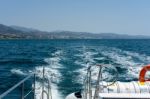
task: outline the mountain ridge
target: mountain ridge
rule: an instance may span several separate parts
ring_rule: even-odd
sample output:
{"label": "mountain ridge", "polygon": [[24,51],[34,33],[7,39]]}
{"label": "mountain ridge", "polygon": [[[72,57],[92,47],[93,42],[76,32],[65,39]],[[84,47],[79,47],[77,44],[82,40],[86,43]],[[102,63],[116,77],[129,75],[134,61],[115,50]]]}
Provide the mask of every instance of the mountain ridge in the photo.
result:
{"label": "mountain ridge", "polygon": [[49,32],[45,31],[41,31],[37,29],[23,27],[17,26],[8,26],[1,24],[0,25],[0,39],[150,39],[150,36],[138,35],[129,35],[125,34],[109,33],[98,33],[82,32],[66,31],[55,31]]}

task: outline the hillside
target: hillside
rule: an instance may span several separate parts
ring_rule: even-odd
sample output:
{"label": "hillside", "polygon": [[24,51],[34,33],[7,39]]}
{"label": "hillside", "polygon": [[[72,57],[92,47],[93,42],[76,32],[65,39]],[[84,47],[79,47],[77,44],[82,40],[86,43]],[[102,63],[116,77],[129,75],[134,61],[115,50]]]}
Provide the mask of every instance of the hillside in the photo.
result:
{"label": "hillside", "polygon": [[129,35],[124,35],[113,33],[99,33],[95,34],[97,33],[80,32],[64,31],[56,31],[50,32],[42,31],[30,28],[21,27],[17,26],[5,26],[7,25],[0,24],[0,39],[149,39],[150,37],[150,36],[145,36],[137,35],[133,36]]}

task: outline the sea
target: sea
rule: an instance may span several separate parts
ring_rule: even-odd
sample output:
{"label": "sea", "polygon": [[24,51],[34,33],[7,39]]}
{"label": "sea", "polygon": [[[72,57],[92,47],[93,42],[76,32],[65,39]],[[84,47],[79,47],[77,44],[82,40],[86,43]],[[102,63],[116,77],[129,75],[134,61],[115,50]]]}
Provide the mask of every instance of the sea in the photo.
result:
{"label": "sea", "polygon": [[[84,86],[84,80],[86,76],[87,70],[89,66],[92,66],[92,72],[96,73],[98,70],[97,65],[100,64],[107,65],[103,68],[106,68],[104,72],[105,80],[110,81],[114,79],[117,72],[117,80],[123,82],[138,81],[139,73],[143,66],[150,64],[150,40],[146,39],[124,39],[122,40],[118,39],[114,39],[109,40],[105,39],[94,39],[96,40],[90,39],[83,40],[69,39],[64,40],[60,39],[56,40],[0,40],[0,95],[6,91],[13,86],[26,77],[35,73],[36,75],[36,85],[35,83],[36,89],[35,95],[36,99],[41,99],[42,73],[44,67],[45,71],[45,78],[50,80],[51,87],[51,91],[53,99],[64,99],[70,93],[78,91],[83,90]],[[22,87],[20,86],[13,91],[3,98],[5,99],[20,99]],[[31,80],[27,80],[24,84],[24,94],[28,93],[28,92],[33,86],[32,82],[33,80],[31,76]],[[32,93],[24,99],[31,99]],[[93,83],[96,76],[92,75]],[[47,85],[44,86],[47,87]]]}

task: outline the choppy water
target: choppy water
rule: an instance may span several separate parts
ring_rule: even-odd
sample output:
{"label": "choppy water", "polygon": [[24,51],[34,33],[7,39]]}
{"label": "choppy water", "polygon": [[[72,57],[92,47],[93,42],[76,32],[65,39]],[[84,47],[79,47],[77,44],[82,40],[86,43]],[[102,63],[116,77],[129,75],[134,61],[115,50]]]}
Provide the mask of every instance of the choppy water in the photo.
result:
{"label": "choppy water", "polygon": [[[41,78],[42,67],[44,66],[46,70],[46,75],[49,79],[53,74],[52,83],[52,91],[54,99],[64,99],[65,96],[70,93],[82,89],[84,76],[86,75],[87,66],[91,65],[102,64],[100,63],[109,64],[113,67],[117,69],[119,73],[119,77],[118,80],[123,81],[129,81],[138,80],[138,75],[140,70],[143,65],[150,63],[150,40],[1,40],[0,43],[0,93],[5,91],[22,79],[35,71],[37,74],[39,79]],[[11,99],[18,99],[18,95],[20,88],[11,93]],[[26,85],[26,89],[27,91],[29,86],[31,81],[28,81]],[[37,79],[37,87],[41,86],[41,82]],[[40,89],[36,93],[38,99],[39,97]],[[112,76],[109,70],[106,76]],[[10,99],[7,96],[6,99]]]}

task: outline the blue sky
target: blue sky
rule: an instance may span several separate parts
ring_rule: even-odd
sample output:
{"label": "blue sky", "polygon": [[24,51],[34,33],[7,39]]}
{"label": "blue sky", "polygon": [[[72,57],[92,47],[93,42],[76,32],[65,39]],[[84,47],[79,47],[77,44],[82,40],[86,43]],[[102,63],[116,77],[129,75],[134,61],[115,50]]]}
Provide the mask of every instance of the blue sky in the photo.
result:
{"label": "blue sky", "polygon": [[59,30],[63,30],[87,32],[99,33],[103,32],[110,32],[123,34],[140,35],[138,34],[150,35],[150,0],[0,0],[0,23],[8,25],[15,25],[34,28],[42,30],[51,31]]}

